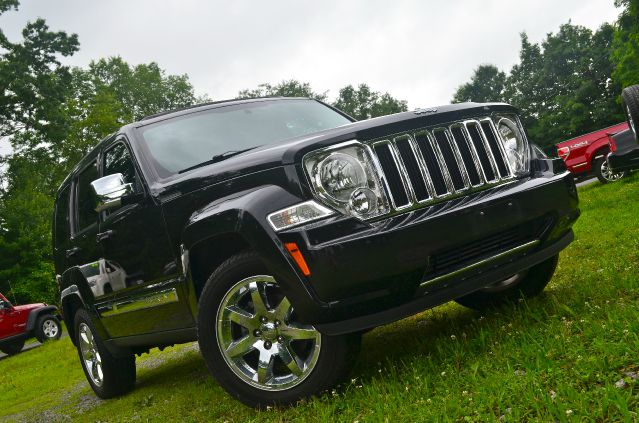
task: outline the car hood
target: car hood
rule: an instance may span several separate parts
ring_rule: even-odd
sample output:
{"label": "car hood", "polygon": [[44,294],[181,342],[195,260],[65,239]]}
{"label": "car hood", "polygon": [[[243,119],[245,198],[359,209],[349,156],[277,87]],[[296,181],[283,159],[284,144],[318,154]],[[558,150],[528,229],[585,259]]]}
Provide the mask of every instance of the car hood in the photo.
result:
{"label": "car hood", "polygon": [[217,163],[210,164],[174,177],[164,182],[156,183],[151,187],[155,194],[162,194],[177,188],[184,192],[244,175],[258,172],[280,166],[301,163],[302,157],[307,153],[314,150],[354,139],[361,141],[376,139],[398,133],[483,115],[488,115],[493,112],[517,113],[517,109],[505,103],[461,103],[433,108],[404,112],[357,122],[259,147]]}
{"label": "car hood", "polygon": [[33,303],[35,304],[30,304],[14,306],[15,311],[28,311],[46,306],[48,304],[44,303]]}

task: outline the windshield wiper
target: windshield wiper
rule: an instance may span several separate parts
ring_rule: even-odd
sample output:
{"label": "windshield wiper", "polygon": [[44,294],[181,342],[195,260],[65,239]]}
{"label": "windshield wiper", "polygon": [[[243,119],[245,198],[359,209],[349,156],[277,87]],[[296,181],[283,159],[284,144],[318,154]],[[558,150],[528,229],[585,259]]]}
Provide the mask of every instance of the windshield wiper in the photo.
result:
{"label": "windshield wiper", "polygon": [[241,150],[232,150],[221,153],[213,156],[211,159],[181,170],[177,173],[181,174],[191,170],[211,164],[215,163],[220,162],[229,158],[259,147],[260,146],[255,146],[257,147],[253,147]]}

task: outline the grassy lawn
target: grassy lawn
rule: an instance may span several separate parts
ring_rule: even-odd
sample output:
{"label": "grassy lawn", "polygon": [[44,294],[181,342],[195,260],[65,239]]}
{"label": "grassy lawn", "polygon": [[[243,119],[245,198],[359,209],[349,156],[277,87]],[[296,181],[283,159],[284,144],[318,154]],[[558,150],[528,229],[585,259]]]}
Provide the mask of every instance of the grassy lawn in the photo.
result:
{"label": "grassy lawn", "polygon": [[636,421],[639,407],[639,257],[639,175],[605,187],[597,182],[580,189],[582,215],[575,228],[576,240],[562,255],[557,273],[542,297],[483,315],[451,303],[365,334],[361,355],[349,382],[326,394],[293,408],[253,411],[230,398],[209,375],[195,344],[182,345],[138,357],[137,386],[135,391],[119,399],[103,401],[96,398],[84,378],[76,352],[68,337],[0,361],[0,419],[34,421],[69,420],[92,421],[351,421],[431,421],[436,420],[477,421]]}

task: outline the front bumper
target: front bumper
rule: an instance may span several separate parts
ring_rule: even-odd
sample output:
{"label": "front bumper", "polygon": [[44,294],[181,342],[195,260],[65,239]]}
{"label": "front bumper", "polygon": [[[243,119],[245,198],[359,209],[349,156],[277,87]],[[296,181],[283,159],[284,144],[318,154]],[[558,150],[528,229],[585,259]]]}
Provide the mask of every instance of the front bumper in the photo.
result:
{"label": "front bumper", "polygon": [[368,223],[340,216],[279,233],[281,242],[297,242],[311,270],[310,278],[299,277],[315,297],[314,306],[298,310],[300,321],[315,325],[322,333],[339,334],[362,330],[390,322],[462,296],[534,265],[556,254],[573,240],[571,227],[579,214],[577,193],[572,175],[566,171],[556,175],[551,166],[543,171],[538,171],[535,176],[390,218]]}
{"label": "front bumper", "polygon": [[637,169],[639,168],[639,145],[634,148],[623,151],[618,151],[614,153],[610,153],[607,157],[608,164],[612,172],[615,173]]}

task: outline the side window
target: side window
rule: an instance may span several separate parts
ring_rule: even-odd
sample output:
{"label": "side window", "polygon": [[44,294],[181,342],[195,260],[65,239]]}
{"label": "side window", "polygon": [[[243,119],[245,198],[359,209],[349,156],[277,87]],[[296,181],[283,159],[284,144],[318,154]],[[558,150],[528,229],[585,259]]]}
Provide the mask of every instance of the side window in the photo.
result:
{"label": "side window", "polygon": [[55,213],[55,243],[56,247],[68,240],[70,233],[69,208],[70,204],[69,200],[70,188],[68,184],[60,194],[56,202]]}
{"label": "side window", "polygon": [[94,197],[90,183],[99,178],[96,165],[95,163],[88,167],[79,174],[76,184],[77,219],[78,230],[82,230],[92,224],[97,222],[98,214],[95,210],[95,202]]}
{"label": "side window", "polygon": [[119,173],[123,175],[126,183],[132,183],[135,191],[139,193],[140,189],[139,181],[137,177],[134,164],[128,149],[123,143],[118,143],[107,151],[104,156],[104,176]]}

